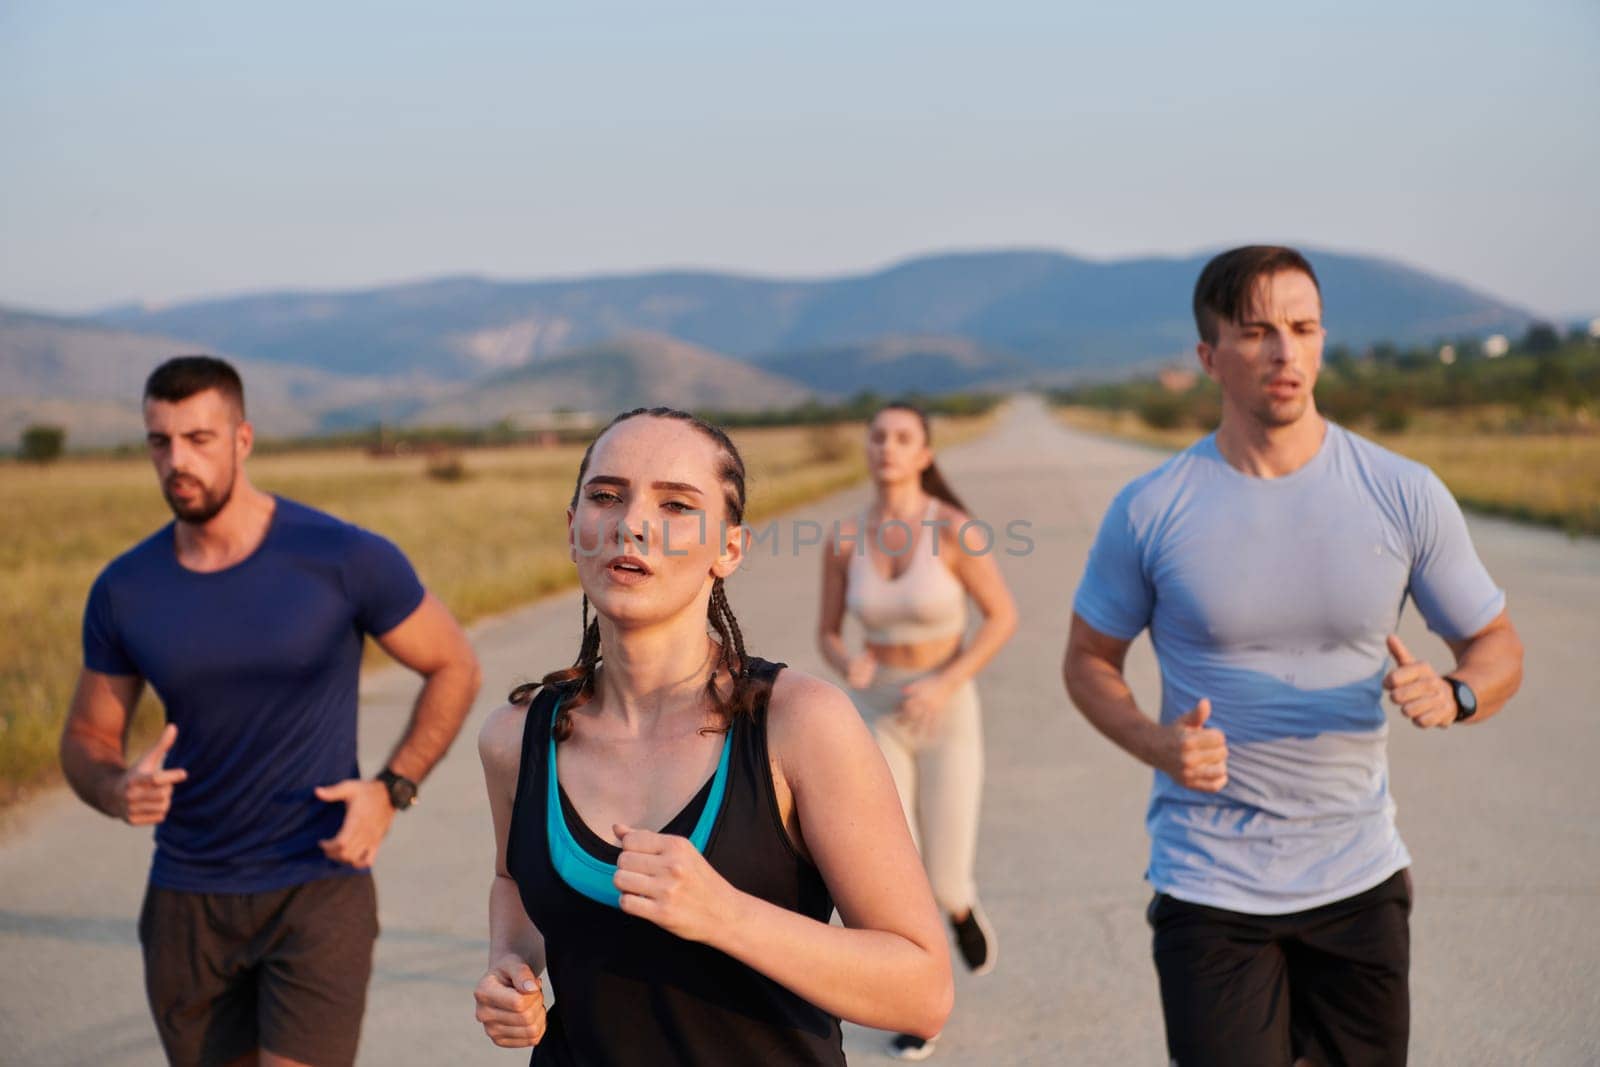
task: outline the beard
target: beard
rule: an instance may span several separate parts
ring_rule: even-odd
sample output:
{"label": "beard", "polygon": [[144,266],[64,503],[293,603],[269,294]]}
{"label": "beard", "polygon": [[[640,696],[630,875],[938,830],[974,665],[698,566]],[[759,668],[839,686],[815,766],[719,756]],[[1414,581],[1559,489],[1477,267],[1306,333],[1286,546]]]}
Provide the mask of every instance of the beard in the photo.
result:
{"label": "beard", "polygon": [[[185,476],[169,477],[162,487],[163,496],[175,517],[180,521],[196,525],[203,525],[215,517],[230,501],[235,479],[230,475],[226,483],[218,487],[207,487],[193,478]],[[174,484],[180,480],[199,487],[199,497],[184,501],[175,495]]]}

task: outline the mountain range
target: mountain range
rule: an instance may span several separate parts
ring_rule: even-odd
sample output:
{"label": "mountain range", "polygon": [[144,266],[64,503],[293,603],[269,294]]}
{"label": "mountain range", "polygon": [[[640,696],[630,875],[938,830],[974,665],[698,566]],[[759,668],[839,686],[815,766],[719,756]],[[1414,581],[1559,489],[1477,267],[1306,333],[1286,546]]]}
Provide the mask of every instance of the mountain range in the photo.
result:
{"label": "mountain range", "polygon": [[[0,309],[0,445],[11,445],[30,422],[64,425],[74,446],[106,446],[136,441],[144,435],[138,400],[147,374],[170,356],[209,350],[202,344],[100,325],[95,322]],[[360,376],[335,373],[308,366],[257,360],[224,352],[245,378],[249,415],[269,436],[293,437],[337,428],[328,419],[331,412],[362,407],[380,410],[418,404],[420,398],[441,397],[449,388],[419,376]]]}
{"label": "mountain range", "polygon": [[[257,420],[284,435],[388,421],[481,422],[557,407],[605,410],[658,401],[720,409],[783,406],[816,396],[1022,387],[1187,358],[1194,340],[1189,295],[1206,255],[1095,261],[1058,252],[1021,250],[928,255],[870,273],[813,280],[770,279],[725,273],[679,271],[526,282],[457,277],[344,292],[275,292],[190,301],[163,307],[126,305],[78,320],[0,310],[0,440],[13,440],[16,420],[82,406],[106,437],[137,433],[136,406],[128,402],[153,362],[176,352],[206,350],[242,361]],[[1322,283],[1331,343],[1415,342],[1526,329],[1533,316],[1505,301],[1391,260],[1319,251],[1309,253]]]}

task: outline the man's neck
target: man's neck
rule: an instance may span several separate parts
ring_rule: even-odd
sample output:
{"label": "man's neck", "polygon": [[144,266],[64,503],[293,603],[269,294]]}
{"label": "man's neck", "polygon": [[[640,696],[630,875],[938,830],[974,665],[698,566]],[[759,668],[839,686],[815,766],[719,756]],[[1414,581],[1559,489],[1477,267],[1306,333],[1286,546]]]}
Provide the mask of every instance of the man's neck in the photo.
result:
{"label": "man's neck", "polygon": [[1320,450],[1327,432],[1327,422],[1309,405],[1306,413],[1293,423],[1282,426],[1267,426],[1250,417],[1226,410],[1216,433],[1216,445],[1225,460],[1238,471],[1253,477],[1272,479],[1292,474],[1310,462]]}
{"label": "man's neck", "polygon": [[266,536],[276,505],[276,498],[255,488],[240,474],[228,504],[215,516],[201,525],[180,520],[175,525],[176,552],[180,564],[187,569],[200,572],[212,572],[222,570],[241,562],[257,549]]}

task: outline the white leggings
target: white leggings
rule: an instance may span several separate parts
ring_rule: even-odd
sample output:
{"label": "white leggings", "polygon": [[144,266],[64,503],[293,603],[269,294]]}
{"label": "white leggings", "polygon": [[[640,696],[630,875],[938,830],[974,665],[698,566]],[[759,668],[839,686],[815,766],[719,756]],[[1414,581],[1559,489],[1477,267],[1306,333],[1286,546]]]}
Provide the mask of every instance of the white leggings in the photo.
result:
{"label": "white leggings", "polygon": [[981,711],[974,682],[965,682],[952,695],[936,722],[927,731],[914,731],[895,715],[902,687],[933,672],[879,666],[870,687],[851,691],[856,704],[875,737],[893,776],[910,829],[920,851],[938,904],[951,916],[964,916],[975,901],[974,869],[983,773]]}

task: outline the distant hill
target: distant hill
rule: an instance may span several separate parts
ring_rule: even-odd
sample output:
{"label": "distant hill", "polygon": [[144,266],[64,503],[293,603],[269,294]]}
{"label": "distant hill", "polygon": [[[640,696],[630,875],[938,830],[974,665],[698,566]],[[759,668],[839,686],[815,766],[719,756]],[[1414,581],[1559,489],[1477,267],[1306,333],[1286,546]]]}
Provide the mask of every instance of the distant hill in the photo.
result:
{"label": "distant hill", "polygon": [[562,408],[606,415],[638,406],[667,405],[686,409],[757,410],[798,405],[812,396],[811,391],[794,381],[671,338],[636,331],[559,356],[488,376],[459,394],[416,412],[410,422],[440,425],[484,424]]}
{"label": "distant hill", "polygon": [[[347,292],[253,294],[152,308],[128,306],[84,321],[0,310],[0,446],[11,443],[29,420],[62,422],[76,445],[137,439],[139,390],[149,369],[166,356],[196,349],[230,355],[245,372],[253,420],[267,437],[408,422],[480,424],[561,406],[603,412],[652,402],[699,408],[756,409],[798,403],[806,397],[1060,384],[1069,378],[1114,377],[1192,353],[1189,293],[1206,256],[1092,261],[1050,250],[928,255],[863,275],[788,281],[689,270],[525,283],[459,277]],[[1330,341],[1357,349],[1380,340],[1404,344],[1495,332],[1519,336],[1533,319],[1525,310],[1445,279],[1383,259],[1312,251],[1324,290]]]}
{"label": "distant hill", "polygon": [[[102,446],[138,441],[144,434],[139,401],[147,374],[162,361],[176,355],[208,350],[202,344],[108,328],[97,324],[0,308],[0,448],[14,445],[22,429],[31,422],[49,422],[67,427],[69,447]],[[355,379],[308,367],[232,359],[246,381],[247,407],[260,435],[268,437],[296,436],[328,428],[324,416],[329,410],[362,405],[378,409],[416,406],[439,391],[438,385],[418,380]]]}
{"label": "distant hill", "polygon": [[[741,359],[860,345],[888,336],[954,336],[1048,369],[1122,366],[1188,352],[1193,342],[1189,293],[1206,256],[1093,261],[1053,251],[993,251],[921,257],[869,274],[818,280],[779,280],[706,272],[665,272],[552,281],[500,282],[464,277],[348,292],[259,294],[184,303],[160,309],[127,307],[105,312],[100,320],[120,328],[179,336],[257,359],[360,375],[414,374],[463,381],[595,344],[632,330],[672,337]],[[1324,287],[1331,341],[1358,347],[1378,341],[1415,342],[1465,334],[1520,333],[1533,318],[1525,310],[1454,282],[1380,258],[1311,251]]]}
{"label": "distant hill", "polygon": [[915,392],[944,393],[976,388],[995,390],[1024,387],[1053,378],[1049,372],[1026,359],[984,348],[980,343],[962,337],[893,335],[858,344],[833,346],[761,357],[757,365],[765,370],[786,376],[822,394],[847,397],[868,391],[891,395]]}
{"label": "distant hill", "polygon": [[678,273],[559,282],[505,283],[472,278],[449,278],[354,292],[330,293],[279,293],[190,302],[159,309],[125,307],[102,313],[99,320],[122,327],[178,334],[261,359],[312,365],[354,374],[419,372],[460,381],[603,342],[630,330],[669,335],[719,351],[741,354],[766,348],[785,305],[800,295],[801,287],[722,275]]}

